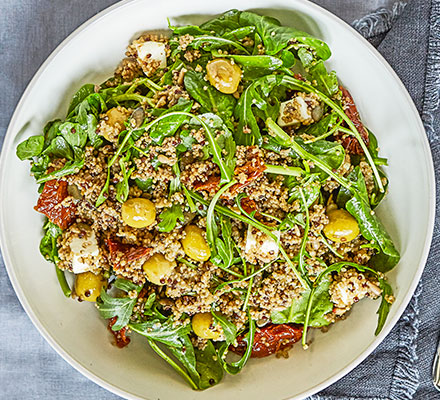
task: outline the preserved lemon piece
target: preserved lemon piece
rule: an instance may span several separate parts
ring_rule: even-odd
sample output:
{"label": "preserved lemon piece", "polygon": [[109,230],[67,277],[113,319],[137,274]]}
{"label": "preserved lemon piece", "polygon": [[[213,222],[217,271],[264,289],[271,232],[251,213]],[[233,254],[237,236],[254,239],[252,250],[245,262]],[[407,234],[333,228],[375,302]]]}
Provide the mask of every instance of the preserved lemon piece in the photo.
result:
{"label": "preserved lemon piece", "polygon": [[355,218],[349,213],[345,210],[341,209],[335,209],[337,210],[332,210],[327,213],[329,219],[329,223],[325,226],[323,230],[326,237],[334,242],[339,243],[344,242],[348,242],[354,239],[358,236],[360,232],[358,224]]}
{"label": "preserved lemon piece", "polygon": [[221,332],[216,329],[218,327],[213,325],[213,318],[211,313],[201,313],[195,314],[192,318],[192,327],[195,334],[199,337],[203,339],[209,339],[218,340],[221,336]]}
{"label": "preserved lemon piece", "polygon": [[230,94],[235,93],[237,89],[241,79],[242,72],[239,66],[235,64],[229,60],[224,58],[217,58],[211,61],[206,65],[208,79],[211,85],[221,92],[226,94]]}
{"label": "preserved lemon piece", "polygon": [[95,302],[97,298],[100,294],[102,289],[107,287],[107,280],[101,275],[96,275],[91,272],[76,274],[76,278],[74,290],[79,299],[91,302]]}
{"label": "preserved lemon piece", "polygon": [[209,247],[203,235],[203,231],[198,227],[194,225],[188,225],[184,231],[186,235],[181,241],[185,254],[195,261],[206,261],[210,258],[211,252]]}
{"label": "preserved lemon piece", "polygon": [[123,222],[132,227],[137,228],[143,228],[151,225],[155,221],[156,215],[156,210],[154,204],[150,200],[142,198],[134,198],[126,201],[122,206],[121,215]]}
{"label": "preserved lemon piece", "polygon": [[165,279],[169,276],[176,265],[174,261],[172,262],[168,261],[162,254],[156,253],[143,264],[143,269],[147,277],[150,282],[157,285],[161,285],[165,284]]}

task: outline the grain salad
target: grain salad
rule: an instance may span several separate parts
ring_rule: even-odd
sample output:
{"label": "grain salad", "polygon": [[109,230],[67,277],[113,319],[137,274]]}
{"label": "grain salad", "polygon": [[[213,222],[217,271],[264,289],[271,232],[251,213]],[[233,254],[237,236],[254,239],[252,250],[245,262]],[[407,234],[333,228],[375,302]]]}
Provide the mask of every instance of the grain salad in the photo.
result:
{"label": "grain salad", "polygon": [[[388,181],[382,169],[388,161],[380,156],[376,137],[364,124],[351,94],[324,62],[332,55],[326,43],[299,30],[281,25],[276,19],[234,9],[199,26],[170,26],[169,36],[146,33],[130,43],[113,76],[101,84],[87,83],[73,97],[65,118],[49,121],[40,135],[32,136],[17,146],[17,157],[31,162],[31,172],[40,186],[36,210],[45,216],[40,251],[53,264],[64,295],[80,301],[93,302],[107,325],[115,345],[122,348],[130,343],[130,336],[138,334],[196,390],[204,390],[220,382],[225,373],[234,375],[241,371],[251,357],[288,356],[288,351],[297,341],[307,350],[313,329],[325,330],[347,317],[354,304],[365,298],[379,299],[377,334],[381,331],[395,297],[384,273],[395,267],[401,257],[374,210],[386,196]],[[109,340],[103,330],[102,340]]]}

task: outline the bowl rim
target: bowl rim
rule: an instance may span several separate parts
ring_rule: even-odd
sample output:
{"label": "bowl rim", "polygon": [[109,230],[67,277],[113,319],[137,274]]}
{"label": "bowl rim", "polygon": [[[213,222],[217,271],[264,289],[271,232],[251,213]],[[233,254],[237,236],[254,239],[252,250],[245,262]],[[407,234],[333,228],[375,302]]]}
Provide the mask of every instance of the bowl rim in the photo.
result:
{"label": "bowl rim", "polygon": [[[365,360],[384,339],[395,325],[407,307],[419,282],[426,264],[432,240],[435,218],[435,208],[436,190],[434,166],[430,146],[423,123],[415,105],[406,88],[396,73],[375,47],[371,44],[350,25],[331,12],[309,0],[301,0],[304,6],[313,11],[324,15],[356,37],[367,49],[372,56],[391,74],[405,100],[408,104],[417,121],[418,127],[417,134],[421,137],[425,158],[428,182],[431,192],[428,200],[429,206],[429,222],[426,227],[426,238],[421,257],[413,280],[398,309],[393,318],[387,321],[383,330],[374,340],[356,359],[321,383],[292,397],[282,400],[295,399],[303,399],[316,393],[326,388],[340,379]],[[109,391],[123,398],[141,400],[145,400],[147,397],[141,397],[119,388],[103,378],[98,376],[65,351],[61,345],[52,337],[50,332],[41,324],[26,298],[15,273],[6,243],[6,231],[1,217],[0,222],[0,248],[8,275],[15,292],[24,310],[38,331],[55,351],[68,363],[88,379]],[[63,48],[84,30],[95,24],[107,15],[134,3],[139,3],[144,0],[123,0],[106,8],[80,25],[60,43],[38,69],[28,84],[15,108],[7,129],[0,154],[0,213],[4,210],[2,201],[6,172],[6,149],[10,148],[13,137],[13,133],[16,122],[26,99],[40,77],[52,61]]]}

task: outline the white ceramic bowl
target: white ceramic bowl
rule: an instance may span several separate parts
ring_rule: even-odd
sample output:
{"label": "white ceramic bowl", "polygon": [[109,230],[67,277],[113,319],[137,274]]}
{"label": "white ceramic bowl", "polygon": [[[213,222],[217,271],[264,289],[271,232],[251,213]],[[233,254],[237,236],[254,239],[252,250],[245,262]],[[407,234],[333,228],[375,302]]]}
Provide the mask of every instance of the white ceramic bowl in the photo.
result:
{"label": "white ceramic bowl", "polygon": [[[104,11],[83,25],[61,44],[40,69],[26,90],[12,118],[4,144],[1,159],[0,213],[2,250],[11,281],[24,308],[40,332],[62,357],[82,373],[105,388],[127,398],[158,399],[212,399],[225,398],[258,399],[301,399],[324,388],[347,373],[371,353],[394,325],[410,300],[423,269],[429,249],[434,217],[434,172],[429,148],[419,116],[405,88],[383,58],[364,40],[347,25],[328,12],[309,2],[286,0],[224,0],[220,2],[197,0],[182,1],[178,0],[147,1],[135,0],[120,3]],[[397,297],[381,335],[374,337],[378,302],[364,301],[357,305],[348,319],[335,325],[327,334],[314,333],[314,344],[306,352],[298,345],[291,352],[288,360],[274,358],[251,360],[242,373],[234,377],[229,376],[219,385],[205,392],[193,392],[167,365],[148,349],[142,338],[135,335],[131,345],[122,350],[112,346],[105,324],[91,304],[81,304],[63,297],[52,266],[39,255],[38,245],[41,235],[41,216],[33,210],[37,197],[37,186],[30,176],[28,163],[19,161],[15,155],[15,146],[26,137],[40,132],[47,120],[63,117],[72,94],[85,82],[99,82],[108,77],[123,56],[126,45],[142,31],[167,27],[167,16],[175,23],[199,22],[208,16],[231,8],[252,9],[279,18],[283,24],[295,26],[325,40],[334,53],[329,63],[353,95],[365,122],[378,137],[382,155],[389,159],[390,166],[386,170],[391,182],[388,199],[379,207],[378,212],[401,252],[402,258],[398,267],[388,276]]]}

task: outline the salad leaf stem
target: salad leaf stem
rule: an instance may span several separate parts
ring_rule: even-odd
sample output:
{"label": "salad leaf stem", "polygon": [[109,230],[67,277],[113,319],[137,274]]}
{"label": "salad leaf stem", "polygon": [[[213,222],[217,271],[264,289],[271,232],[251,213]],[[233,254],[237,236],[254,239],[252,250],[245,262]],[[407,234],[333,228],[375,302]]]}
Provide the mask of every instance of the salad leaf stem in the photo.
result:
{"label": "salad leaf stem", "polygon": [[211,249],[215,251],[215,242],[216,236],[215,231],[217,231],[216,223],[214,217],[214,213],[215,207],[222,194],[228,190],[232,186],[238,182],[235,180],[233,180],[218,190],[213,198],[210,203],[207,211],[206,222],[206,230],[207,240],[211,247]]}
{"label": "salad leaf stem", "polygon": [[197,385],[185,370],[182,368],[163,351],[154,340],[147,338],[147,340],[152,349],[163,359],[169,364],[188,382],[192,389],[197,390],[199,389]]}
{"label": "salad leaf stem", "polygon": [[293,167],[274,165],[265,164],[266,169],[263,171],[266,173],[276,174],[278,175],[297,176],[297,177],[301,176],[306,172],[301,168],[297,167]]}
{"label": "salad leaf stem", "polygon": [[320,235],[321,239],[324,244],[333,254],[342,259],[344,258],[341,254],[337,252],[337,251],[334,247],[330,245],[322,233],[320,233]]}
{"label": "salad leaf stem", "polygon": [[[335,125],[332,129],[325,133],[319,136],[312,138],[314,139],[307,140],[303,143],[308,144],[315,142],[319,140],[325,139],[330,136],[338,130],[342,130],[341,127],[342,121],[339,122],[339,123]],[[351,134],[351,131],[350,132]]]}
{"label": "salad leaf stem", "polygon": [[302,273],[302,274],[307,276],[307,272],[304,264],[304,260],[305,250],[308,238],[309,229],[310,221],[309,212],[303,190],[300,186],[299,191],[300,195],[302,204],[304,205],[305,215],[305,226],[303,236],[299,253],[299,268]]}
{"label": "salad leaf stem", "polygon": [[68,284],[65,276],[65,272],[59,269],[58,266],[55,265],[56,274],[60,285],[63,292],[66,297],[70,297],[72,292],[72,291]]}
{"label": "salad leaf stem", "polygon": [[189,261],[185,259],[182,257],[178,257],[175,259],[183,264],[184,264],[190,268],[196,270],[198,269],[198,267]]}
{"label": "salad leaf stem", "polygon": [[149,98],[147,96],[143,96],[139,94],[133,93],[125,93],[127,94],[123,94],[112,97],[111,100],[113,100],[116,102],[130,101],[131,100],[136,101],[140,103],[147,103],[149,106],[154,107],[155,105],[153,101]]}

